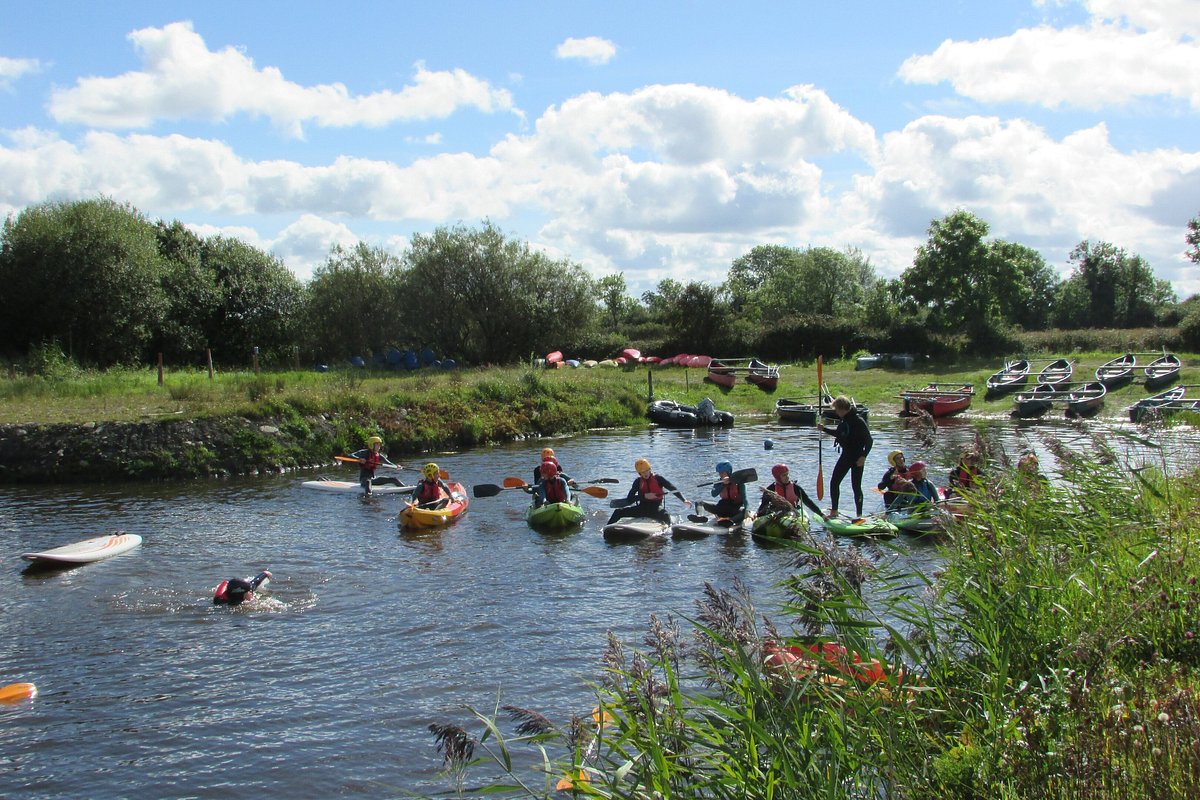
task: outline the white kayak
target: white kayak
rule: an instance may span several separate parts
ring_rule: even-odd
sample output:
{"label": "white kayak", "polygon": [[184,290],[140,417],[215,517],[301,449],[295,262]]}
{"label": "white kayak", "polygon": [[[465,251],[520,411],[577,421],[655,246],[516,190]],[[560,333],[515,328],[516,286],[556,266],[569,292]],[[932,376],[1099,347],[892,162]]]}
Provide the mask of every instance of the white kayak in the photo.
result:
{"label": "white kayak", "polygon": [[[305,488],[335,492],[355,492],[362,493],[362,486],[356,481],[349,481],[326,479],[304,481],[301,485]],[[372,485],[372,494],[385,494],[404,493],[411,494],[415,486],[399,486],[392,484]]]}
{"label": "white kayak", "polygon": [[604,540],[612,542],[634,541],[652,538],[664,538],[670,531],[670,526],[664,523],[647,519],[630,519],[622,520],[606,525],[603,529]]}
{"label": "white kayak", "polygon": [[93,538],[41,552],[25,553],[21,557],[28,561],[39,563],[81,564],[102,560],[120,554],[140,545],[143,538],[136,534],[117,533]]}

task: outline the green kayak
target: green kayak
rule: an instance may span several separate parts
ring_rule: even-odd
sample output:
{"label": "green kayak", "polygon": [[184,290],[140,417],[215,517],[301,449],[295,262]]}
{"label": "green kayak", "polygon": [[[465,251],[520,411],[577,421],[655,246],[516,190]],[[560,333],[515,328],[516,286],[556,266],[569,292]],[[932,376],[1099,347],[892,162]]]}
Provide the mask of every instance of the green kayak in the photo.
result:
{"label": "green kayak", "polygon": [[867,537],[892,537],[898,534],[898,528],[887,520],[879,518],[869,518],[857,523],[847,519],[834,518],[825,521],[825,527],[829,532],[837,535]]}
{"label": "green kayak", "polygon": [[585,511],[581,506],[570,503],[549,503],[539,506],[530,505],[527,511],[526,518],[529,525],[540,530],[564,530],[579,525],[585,517]]}
{"label": "green kayak", "polygon": [[755,540],[761,543],[773,543],[782,540],[801,538],[810,528],[810,522],[807,515],[796,511],[779,514],[766,514],[755,519],[752,525],[752,535]]}
{"label": "green kayak", "polygon": [[888,512],[886,516],[887,521],[904,533],[919,535],[940,529],[948,515],[942,510],[925,508],[923,509],[910,509]]}

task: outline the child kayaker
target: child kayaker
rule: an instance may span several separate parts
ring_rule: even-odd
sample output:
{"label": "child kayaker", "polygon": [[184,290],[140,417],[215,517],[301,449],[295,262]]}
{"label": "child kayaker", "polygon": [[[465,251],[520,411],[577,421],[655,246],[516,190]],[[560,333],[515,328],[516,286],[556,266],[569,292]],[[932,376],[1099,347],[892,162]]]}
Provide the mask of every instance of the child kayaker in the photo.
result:
{"label": "child kayaker", "polygon": [[629,517],[654,519],[665,524],[670,524],[670,515],[662,508],[666,493],[671,492],[687,507],[693,504],[666,478],[654,473],[648,460],[640,457],[635,463],[635,469],[638,473],[625,499],[626,504],[614,510],[608,521],[609,525],[620,519]]}

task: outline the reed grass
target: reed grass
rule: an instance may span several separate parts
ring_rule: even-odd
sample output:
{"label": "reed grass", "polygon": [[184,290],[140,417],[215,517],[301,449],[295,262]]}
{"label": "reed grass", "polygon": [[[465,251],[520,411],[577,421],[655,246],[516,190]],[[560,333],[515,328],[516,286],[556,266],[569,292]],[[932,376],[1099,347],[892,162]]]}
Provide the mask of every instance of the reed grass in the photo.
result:
{"label": "reed grass", "polygon": [[[971,511],[945,543],[946,566],[937,576],[906,572],[897,551],[820,538],[798,543],[783,606],[764,614],[743,587],[707,587],[689,620],[653,616],[640,649],[610,638],[595,696],[607,724],[525,727],[506,739],[500,716],[487,714],[486,739],[504,743],[505,760],[477,759],[472,768],[504,772],[506,777],[469,792],[548,798],[560,784],[579,798],[808,798],[1180,798],[1200,796],[1200,646],[1197,642],[1200,511],[1196,473],[1170,477],[1155,465],[1127,465],[1101,440],[1084,456],[1051,442],[1062,478],[1052,483],[994,462],[987,484],[970,495]],[[878,659],[883,679],[864,680],[844,661],[816,659],[807,671],[771,664],[774,643],[836,642],[868,663]],[[511,758],[512,751],[532,743],[544,757],[530,762]]]}

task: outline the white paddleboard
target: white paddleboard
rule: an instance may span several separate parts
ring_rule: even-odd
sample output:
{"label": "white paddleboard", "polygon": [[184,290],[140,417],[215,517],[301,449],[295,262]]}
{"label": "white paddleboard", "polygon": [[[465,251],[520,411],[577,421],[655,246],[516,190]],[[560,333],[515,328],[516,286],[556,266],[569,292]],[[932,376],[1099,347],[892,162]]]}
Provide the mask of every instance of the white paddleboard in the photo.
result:
{"label": "white paddleboard", "polygon": [[670,526],[655,520],[637,519],[621,520],[614,523],[606,525],[603,530],[603,535],[606,541],[634,541],[654,537],[663,537],[670,531]]}
{"label": "white paddleboard", "polygon": [[[323,479],[305,481],[301,484],[305,488],[325,491],[340,492],[363,492],[362,486],[356,481],[347,481]],[[372,494],[412,493],[415,486],[397,486],[393,484],[372,485]]]}
{"label": "white paddleboard", "polygon": [[676,523],[671,526],[672,536],[676,539],[698,539],[705,538],[711,535],[721,535],[740,534],[744,533],[744,525],[740,523],[722,525],[717,523],[715,519],[709,522],[698,522],[688,521]]}
{"label": "white paddleboard", "polygon": [[71,563],[78,564],[87,563],[101,560],[117,555],[140,545],[143,538],[136,534],[119,533],[97,537],[41,552],[23,554],[21,558],[34,562]]}

